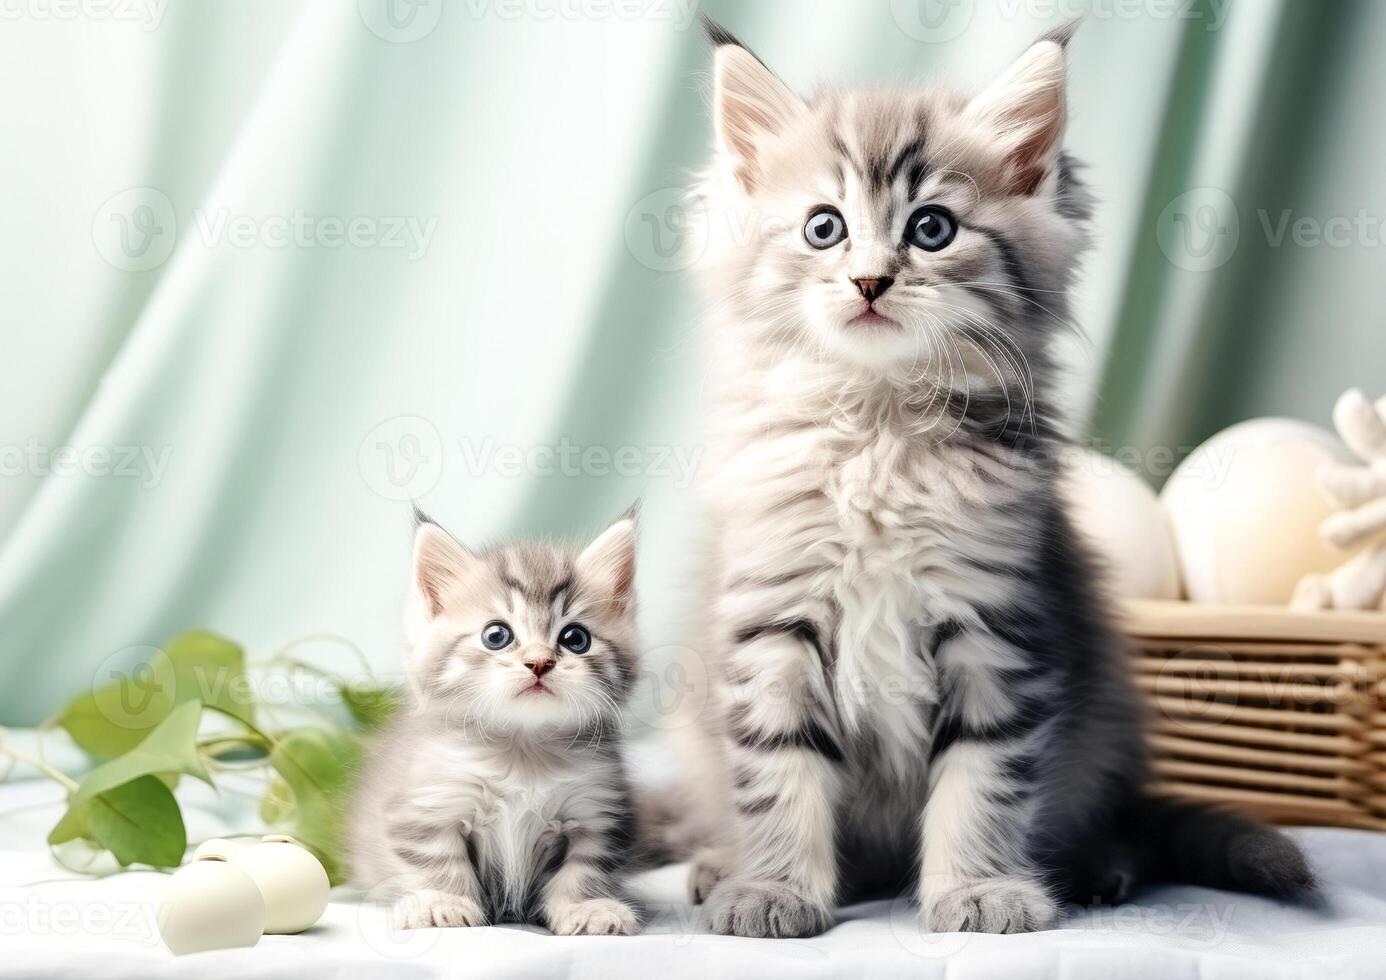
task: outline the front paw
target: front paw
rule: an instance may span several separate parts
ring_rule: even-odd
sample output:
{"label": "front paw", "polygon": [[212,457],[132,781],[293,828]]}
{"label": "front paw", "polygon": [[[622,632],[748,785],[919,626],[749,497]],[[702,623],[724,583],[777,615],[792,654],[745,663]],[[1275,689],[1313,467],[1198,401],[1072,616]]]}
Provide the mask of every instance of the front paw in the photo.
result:
{"label": "front paw", "polygon": [[550,930],[557,935],[631,935],[639,931],[638,919],[629,906],[615,899],[597,898],[556,907],[547,917]]}
{"label": "front paw", "polygon": [[817,935],[830,925],[830,912],[824,905],[810,900],[783,883],[736,880],[724,880],[716,885],[707,897],[704,911],[710,928],[717,933],[756,938],[794,938]]}
{"label": "front paw", "polygon": [[727,857],[721,849],[707,848],[693,855],[689,877],[689,888],[694,904],[703,904],[715,887],[726,876],[727,866]]}
{"label": "front paw", "polygon": [[957,885],[925,897],[924,917],[930,932],[974,932],[998,934],[1022,933],[1047,929],[1057,921],[1059,908],[1041,884],[1025,877],[1002,877]]}
{"label": "front paw", "polygon": [[395,929],[414,929],[438,927],[473,927],[487,925],[487,917],[477,902],[470,898],[434,890],[421,890],[408,893],[395,903],[392,910],[392,924]]}

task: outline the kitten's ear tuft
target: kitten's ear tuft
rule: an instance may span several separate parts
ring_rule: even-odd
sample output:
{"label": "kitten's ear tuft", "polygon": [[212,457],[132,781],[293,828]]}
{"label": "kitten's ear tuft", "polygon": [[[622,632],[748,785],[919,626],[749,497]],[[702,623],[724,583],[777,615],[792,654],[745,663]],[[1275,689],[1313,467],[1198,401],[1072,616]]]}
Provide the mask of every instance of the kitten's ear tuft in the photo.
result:
{"label": "kitten's ear tuft", "polygon": [[638,517],[638,501],[582,551],[576,562],[576,570],[581,579],[610,599],[613,604],[622,609],[629,606],[634,597],[634,587]]}
{"label": "kitten's ear tuft", "polygon": [[993,140],[1002,147],[1006,157],[1006,184],[1016,194],[1033,195],[1057,164],[1066,115],[1065,98],[1066,44],[1075,22],[1035,43],[995,81],[968,104],[967,114],[990,130]]}
{"label": "kitten's ear tuft", "polygon": [[418,525],[415,535],[413,554],[413,572],[414,586],[427,619],[433,619],[442,611],[445,596],[449,589],[478,564],[479,559],[441,527],[418,512],[425,519]]}
{"label": "kitten's ear tuft", "polygon": [[746,48],[739,39],[720,23],[704,11],[700,11],[699,20],[708,41],[714,48],[726,45]]}
{"label": "kitten's ear tuft", "polygon": [[1044,33],[1040,40],[1053,42],[1065,49],[1071,41],[1084,21],[1084,17],[1080,14]]}
{"label": "kitten's ear tuft", "polygon": [[759,172],[758,150],[765,139],[780,131],[806,108],[803,100],[791,90],[755,55],[721,26],[705,17],[704,27],[714,47],[714,116],[718,146],[728,157],[736,179],[748,193],[754,189]]}

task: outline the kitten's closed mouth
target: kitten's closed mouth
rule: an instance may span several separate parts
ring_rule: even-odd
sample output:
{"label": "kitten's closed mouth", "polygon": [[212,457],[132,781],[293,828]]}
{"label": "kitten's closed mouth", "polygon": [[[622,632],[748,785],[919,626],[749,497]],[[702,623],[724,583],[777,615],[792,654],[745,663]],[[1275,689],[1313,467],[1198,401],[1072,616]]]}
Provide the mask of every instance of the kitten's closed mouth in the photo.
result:
{"label": "kitten's closed mouth", "polygon": [[540,680],[536,680],[533,684],[523,689],[519,692],[520,696],[529,695],[533,695],[552,694],[551,689],[547,688]]}
{"label": "kitten's closed mouth", "polygon": [[848,322],[848,326],[885,327],[899,329],[899,324],[894,320],[878,312],[874,308],[869,308],[864,312]]}

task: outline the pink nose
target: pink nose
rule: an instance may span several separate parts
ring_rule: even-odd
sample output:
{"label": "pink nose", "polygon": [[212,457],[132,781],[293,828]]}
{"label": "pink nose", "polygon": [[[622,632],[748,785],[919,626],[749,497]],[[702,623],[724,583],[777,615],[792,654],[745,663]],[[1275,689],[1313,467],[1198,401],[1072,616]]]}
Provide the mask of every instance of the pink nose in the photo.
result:
{"label": "pink nose", "polygon": [[863,298],[870,304],[886,292],[894,282],[893,277],[887,276],[872,278],[857,278],[852,280]]}
{"label": "pink nose", "polygon": [[523,663],[537,678],[541,678],[555,666],[555,661],[551,658],[546,657],[538,659],[527,660]]}

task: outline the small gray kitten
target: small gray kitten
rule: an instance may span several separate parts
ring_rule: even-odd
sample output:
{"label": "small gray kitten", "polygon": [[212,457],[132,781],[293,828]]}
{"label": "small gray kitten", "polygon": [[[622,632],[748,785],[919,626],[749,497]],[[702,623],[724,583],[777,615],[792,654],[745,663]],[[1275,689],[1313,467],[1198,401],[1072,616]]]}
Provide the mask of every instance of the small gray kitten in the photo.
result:
{"label": "small gray kitten", "polygon": [[827,928],[838,900],[867,891],[910,891],[931,931],[1023,932],[1053,927],[1067,902],[1119,901],[1137,884],[1173,880],[1284,897],[1312,897],[1314,880],[1297,846],[1281,834],[1239,817],[1149,796],[1139,705],[1092,563],[1070,526],[1058,488],[1067,444],[1054,418],[1057,378],[1049,348],[1070,321],[1067,295],[1088,237],[1089,198],[1064,152],[1066,31],[1040,39],[991,85],[972,98],[942,87],[827,91],[802,99],[731,35],[714,24],[716,156],[697,189],[709,236],[703,262],[713,299],[712,439],[703,472],[712,525],[701,641],[715,685],[688,768],[702,777],[681,809],[687,827],[716,833],[695,864],[692,883],[714,931],[749,936],[803,936]]}
{"label": "small gray kitten", "polygon": [[636,675],[634,581],[636,528],[633,512],[619,519],[579,554],[542,543],[519,543],[473,552],[420,514],[414,549],[413,587],[405,625],[412,651],[406,664],[415,697],[374,749],[362,777],[348,827],[353,872],[360,884],[395,895],[394,920],[397,927],[476,926],[504,920],[542,923],[557,934],[631,934],[638,930],[637,914],[620,895],[620,877],[632,836],[632,811],[620,753],[620,711]]}

